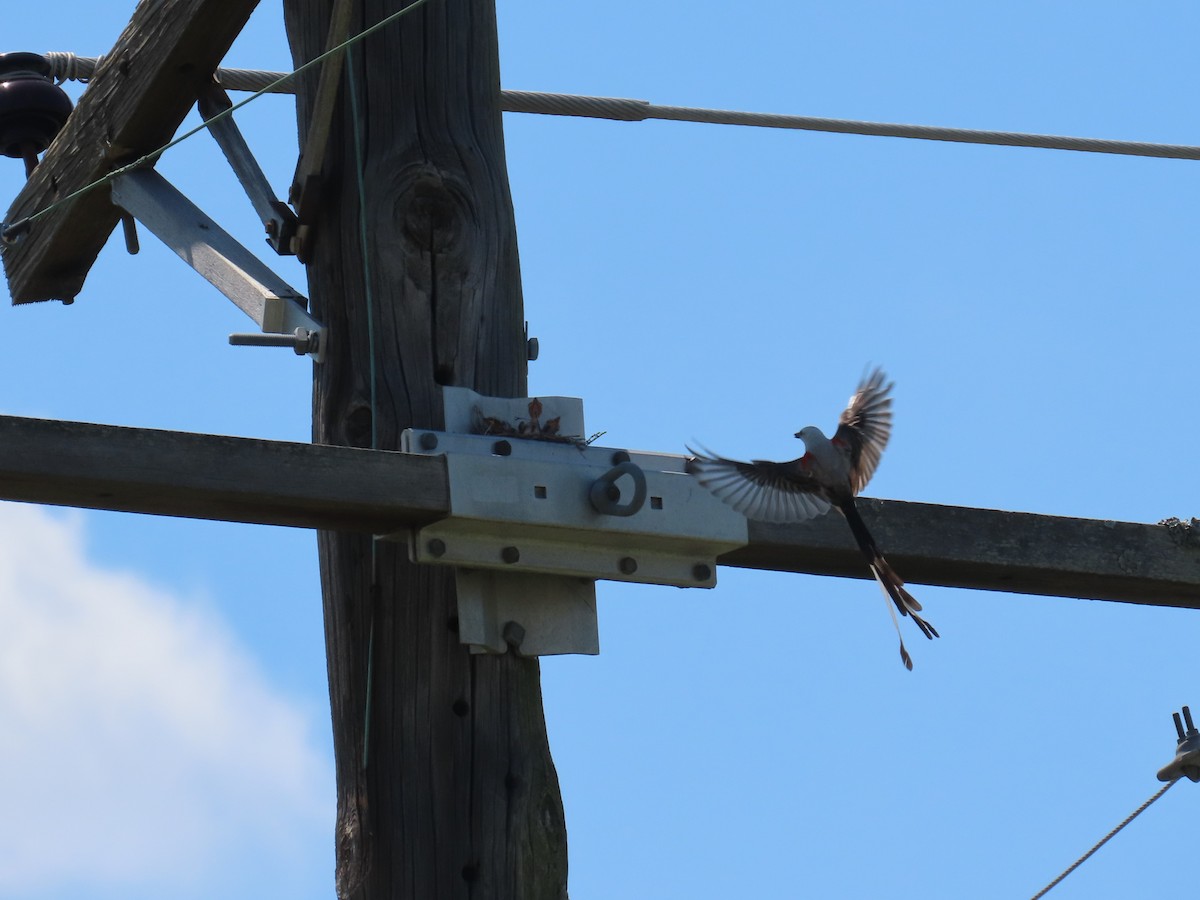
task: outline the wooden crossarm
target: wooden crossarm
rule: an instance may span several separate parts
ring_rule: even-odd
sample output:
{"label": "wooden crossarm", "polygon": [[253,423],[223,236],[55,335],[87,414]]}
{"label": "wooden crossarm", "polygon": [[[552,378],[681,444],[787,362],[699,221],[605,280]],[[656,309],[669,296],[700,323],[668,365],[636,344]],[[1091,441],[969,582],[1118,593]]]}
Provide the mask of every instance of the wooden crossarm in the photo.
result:
{"label": "wooden crossarm", "polygon": [[[196,100],[198,93],[247,21],[258,0],[163,0],[139,3],[128,26],[98,68],[73,113],[4,218],[9,224],[38,212],[111,171],[156,150],[169,141]],[[80,290],[95,259],[119,220],[119,211],[112,205],[108,189],[103,187],[67,202],[36,222],[19,241],[3,246],[3,260],[14,304],[54,299],[73,300]]]}
{"label": "wooden crossarm", "polygon": [[[195,518],[378,533],[429,523],[450,514],[447,474],[443,458],[352,448],[0,416],[0,499]],[[896,569],[910,582],[1200,609],[1200,538],[1187,528],[1069,518],[1016,512],[867,499],[859,502],[875,537]],[[719,557],[723,565],[861,578],[870,576],[844,522],[833,513],[796,526],[751,522],[749,545]]]}

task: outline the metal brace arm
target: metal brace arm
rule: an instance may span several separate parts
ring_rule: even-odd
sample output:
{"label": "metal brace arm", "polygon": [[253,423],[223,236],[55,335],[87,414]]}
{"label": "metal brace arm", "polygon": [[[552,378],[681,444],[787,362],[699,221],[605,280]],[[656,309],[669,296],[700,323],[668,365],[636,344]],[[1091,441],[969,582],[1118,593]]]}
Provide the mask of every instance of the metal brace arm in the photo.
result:
{"label": "metal brace arm", "polygon": [[[297,217],[287,205],[276,197],[265,175],[232,117],[226,116],[208,124],[208,128],[226,157],[264,226],[269,244],[280,255],[295,255],[294,240],[298,223]],[[206,86],[199,96],[197,105],[202,118],[209,120],[233,106],[227,94],[216,82]]]}
{"label": "metal brace arm", "polygon": [[153,169],[141,169],[117,177],[112,183],[113,203],[127,211],[258,324],[264,333],[294,335],[292,343],[317,361],[322,359],[323,326],[307,312],[307,298],[292,288]]}

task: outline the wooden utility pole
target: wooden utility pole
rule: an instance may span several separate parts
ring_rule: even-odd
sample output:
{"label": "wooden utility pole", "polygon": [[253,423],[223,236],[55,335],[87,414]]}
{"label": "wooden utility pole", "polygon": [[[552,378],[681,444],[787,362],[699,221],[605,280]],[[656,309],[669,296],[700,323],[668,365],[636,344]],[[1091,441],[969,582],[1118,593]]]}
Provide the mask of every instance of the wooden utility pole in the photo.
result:
{"label": "wooden utility pole", "polygon": [[[370,448],[396,449],[404,427],[441,427],[439,385],[461,385],[492,396],[525,396],[527,367],[515,228],[504,154],[494,0],[435,0],[361,43],[350,58],[361,118],[354,120],[345,76],[328,152],[308,270],[312,310],[328,329],[325,362],[315,367],[314,442]],[[409,564],[403,545],[376,543],[363,535],[321,531],[319,541],[337,776],[337,885],[339,898],[468,897],[557,898],[566,895],[565,825],[558,785],[546,738],[538,661],[517,656],[472,656],[458,640],[453,574]],[[296,66],[326,50],[332,2],[286,0],[285,16]],[[358,5],[351,32],[359,32],[404,5],[398,0],[372,0]],[[319,81],[315,73],[298,84],[299,133],[308,134]],[[360,235],[355,129],[362,140],[365,236]],[[378,408],[371,408],[373,370]]]}
{"label": "wooden utility pole", "polygon": [[[451,569],[409,565],[403,545],[372,538],[454,516],[445,458],[395,453],[403,427],[441,428],[438,385],[461,385],[492,396],[524,396],[526,359],[516,240],[503,150],[494,0],[433,0],[357,45],[349,64],[360,115],[352,114],[349,79],[343,77],[330,129],[314,128],[323,146],[307,149],[303,209],[312,311],[324,326],[324,361],[315,367],[313,445],[0,417],[0,499],[318,528],[338,786],[336,883],[340,898],[566,897],[566,826],[546,736],[537,661],[513,654],[472,656],[459,641]],[[10,209],[8,223],[45,211],[21,239],[0,246],[14,302],[74,298],[119,215],[105,190],[72,194],[120,164],[157,150],[176,129],[257,0],[158,0],[141,3],[64,129]],[[884,501],[864,501],[864,513],[896,564],[915,582],[1200,608],[1200,522],[1139,525]],[[863,577],[863,565],[844,525],[828,517],[794,525],[749,522],[747,544],[720,557],[721,564]],[[330,33],[358,33],[399,8],[401,0],[285,0],[285,15],[297,65],[325,51]],[[321,104],[316,71],[298,80],[298,115],[303,136]],[[361,138],[363,190],[360,194],[356,135]]]}

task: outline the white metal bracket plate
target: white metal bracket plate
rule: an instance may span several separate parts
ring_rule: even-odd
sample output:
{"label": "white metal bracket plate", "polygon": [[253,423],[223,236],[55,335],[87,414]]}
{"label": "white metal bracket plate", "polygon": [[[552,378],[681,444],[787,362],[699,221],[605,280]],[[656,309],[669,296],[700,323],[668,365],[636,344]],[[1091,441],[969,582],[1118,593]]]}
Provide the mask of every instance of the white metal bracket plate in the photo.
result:
{"label": "white metal bracket plate", "polygon": [[[502,631],[509,620],[521,626],[525,636],[518,650],[524,654],[597,653],[593,580],[606,579],[691,587],[713,587],[716,582],[716,556],[748,543],[746,519],[717,499],[686,473],[686,457],[590,446],[583,443],[494,435],[408,430],[401,439],[403,451],[445,455],[450,485],[450,517],[405,535],[414,562],[458,566],[460,571],[493,573],[459,577],[461,639],[481,649],[503,652],[510,643]],[[530,400],[486,398],[460,388],[445,388],[447,429],[464,432],[487,422],[514,423],[528,433],[539,433],[557,419],[557,434],[583,434],[582,402],[573,398],[538,398],[540,417],[529,412]],[[530,595],[529,609],[518,609],[521,593]],[[541,625],[533,623],[531,611],[536,604]],[[549,599],[556,592],[564,597],[560,605]],[[464,607],[463,589],[473,596]],[[553,622],[557,609],[566,622]],[[522,576],[509,585],[504,576]]]}

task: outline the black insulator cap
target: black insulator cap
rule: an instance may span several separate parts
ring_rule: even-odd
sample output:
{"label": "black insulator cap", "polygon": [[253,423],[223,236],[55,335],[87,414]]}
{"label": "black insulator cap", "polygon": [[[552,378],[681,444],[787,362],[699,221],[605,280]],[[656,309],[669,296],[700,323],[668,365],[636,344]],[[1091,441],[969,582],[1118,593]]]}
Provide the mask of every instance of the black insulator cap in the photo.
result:
{"label": "black insulator cap", "polygon": [[52,80],[50,62],[39,54],[27,52],[0,53],[0,152],[9,157],[29,159],[47,148],[64,125],[72,110],[72,103],[66,92]]}

